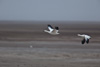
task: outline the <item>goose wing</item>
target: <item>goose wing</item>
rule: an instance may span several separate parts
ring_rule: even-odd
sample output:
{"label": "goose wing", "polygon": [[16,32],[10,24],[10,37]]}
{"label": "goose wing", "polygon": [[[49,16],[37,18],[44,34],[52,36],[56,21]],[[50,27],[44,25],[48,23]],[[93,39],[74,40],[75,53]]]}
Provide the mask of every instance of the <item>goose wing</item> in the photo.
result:
{"label": "goose wing", "polygon": [[80,42],[83,44],[85,43],[85,38]]}
{"label": "goose wing", "polygon": [[89,39],[87,39],[86,41],[87,45],[89,43]]}
{"label": "goose wing", "polygon": [[48,23],[48,28],[50,32],[53,31],[53,27],[49,24]]}

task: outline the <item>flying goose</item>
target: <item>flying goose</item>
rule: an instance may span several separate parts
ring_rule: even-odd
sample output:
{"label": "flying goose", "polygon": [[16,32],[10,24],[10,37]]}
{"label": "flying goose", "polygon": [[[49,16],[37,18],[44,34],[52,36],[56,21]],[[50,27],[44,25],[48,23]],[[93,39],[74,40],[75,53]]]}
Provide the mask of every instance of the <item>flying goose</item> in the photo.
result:
{"label": "flying goose", "polygon": [[89,39],[91,39],[91,37],[89,35],[83,34],[82,35],[80,34],[77,35],[83,38],[83,40],[81,42],[83,45],[86,41],[87,45],[89,43]]}
{"label": "flying goose", "polygon": [[58,34],[59,28],[60,27],[57,27],[53,28],[49,23],[48,26],[49,32],[48,30],[44,30],[44,32],[46,32],[52,35],[58,35],[59,33]]}

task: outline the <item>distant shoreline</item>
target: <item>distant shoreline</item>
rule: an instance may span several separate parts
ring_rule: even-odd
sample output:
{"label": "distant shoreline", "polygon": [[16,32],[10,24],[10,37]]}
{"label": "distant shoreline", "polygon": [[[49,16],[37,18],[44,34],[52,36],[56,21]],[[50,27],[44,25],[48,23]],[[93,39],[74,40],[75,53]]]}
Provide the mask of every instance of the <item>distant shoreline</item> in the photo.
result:
{"label": "distant shoreline", "polygon": [[79,23],[80,25],[80,23],[84,24],[88,23],[89,24],[93,23],[94,24],[100,24],[100,21],[19,21],[7,20],[0,20],[0,24],[11,23],[18,23],[16,24],[20,23],[24,24],[22,23],[28,24],[26,23],[30,24],[28,23],[32,24],[30,23],[35,24],[33,23],[37,24],[44,23],[44,24],[48,23],[52,23],[50,24],[55,23],[59,23],[57,24],[61,23],[59,24],[63,23],[67,23],[65,24],[70,23],[72,24],[73,23],[77,24],[75,23]]}

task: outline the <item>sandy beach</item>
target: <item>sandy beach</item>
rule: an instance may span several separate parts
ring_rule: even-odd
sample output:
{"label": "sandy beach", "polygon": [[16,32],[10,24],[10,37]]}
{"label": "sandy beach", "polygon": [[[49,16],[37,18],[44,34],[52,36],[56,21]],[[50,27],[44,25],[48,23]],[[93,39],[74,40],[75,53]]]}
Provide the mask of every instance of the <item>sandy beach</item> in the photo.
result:
{"label": "sandy beach", "polygon": [[[43,32],[43,30],[47,29],[47,24],[50,24],[50,22],[40,23],[31,23],[33,22],[25,23],[24,22],[18,23],[14,23],[10,22],[6,23],[2,21],[0,23],[0,67],[100,67],[100,23],[94,23],[96,22],[91,23],[87,22],[81,23],[53,23],[52,21],[51,25],[55,26],[59,26],[60,30],[59,29],[60,34],[55,36],[51,35],[50,35],[47,33]],[[83,33],[90,35],[92,38],[89,44],[86,44],[82,45],[81,42],[82,38],[78,37],[77,35],[78,33],[82,34]],[[31,46],[33,47],[30,47]]]}

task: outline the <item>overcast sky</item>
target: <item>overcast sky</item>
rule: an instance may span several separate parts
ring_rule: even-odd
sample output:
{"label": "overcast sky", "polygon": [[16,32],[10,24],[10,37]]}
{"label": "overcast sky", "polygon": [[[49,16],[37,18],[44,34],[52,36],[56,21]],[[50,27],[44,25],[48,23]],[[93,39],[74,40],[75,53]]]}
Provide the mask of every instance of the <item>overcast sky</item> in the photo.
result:
{"label": "overcast sky", "polygon": [[74,21],[100,21],[100,0],[0,0],[0,20],[32,20],[45,21],[43,20],[48,21],[71,21],[69,20]]}

